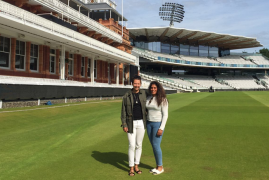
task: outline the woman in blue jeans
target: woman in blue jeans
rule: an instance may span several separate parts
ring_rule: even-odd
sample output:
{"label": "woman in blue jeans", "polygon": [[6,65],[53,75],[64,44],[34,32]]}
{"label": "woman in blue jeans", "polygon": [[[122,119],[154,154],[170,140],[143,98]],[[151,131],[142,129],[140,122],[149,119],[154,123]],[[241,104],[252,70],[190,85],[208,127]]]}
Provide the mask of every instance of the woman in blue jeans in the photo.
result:
{"label": "woman in blue jeans", "polygon": [[151,94],[148,98],[147,96],[146,107],[148,111],[147,118],[147,132],[150,142],[152,146],[156,162],[156,168],[150,170],[150,173],[153,173],[153,175],[158,175],[164,172],[163,164],[162,159],[162,151],[160,146],[162,139],[164,130],[168,117],[168,100],[166,99],[166,95],[164,90],[162,86],[159,82],[155,81],[152,81],[149,86],[148,92]]}

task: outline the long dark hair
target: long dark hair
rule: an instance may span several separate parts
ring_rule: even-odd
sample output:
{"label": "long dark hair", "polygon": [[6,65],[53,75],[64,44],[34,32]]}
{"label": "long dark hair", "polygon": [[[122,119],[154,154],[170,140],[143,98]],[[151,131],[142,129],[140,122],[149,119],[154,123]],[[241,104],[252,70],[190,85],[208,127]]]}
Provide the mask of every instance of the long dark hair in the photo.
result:
{"label": "long dark hair", "polygon": [[148,89],[149,94],[151,94],[151,87],[153,84],[156,85],[157,89],[156,98],[156,100],[159,107],[163,101],[164,104],[168,103],[167,98],[166,100],[166,95],[165,91],[163,87],[160,83],[156,81],[152,81],[149,86]]}

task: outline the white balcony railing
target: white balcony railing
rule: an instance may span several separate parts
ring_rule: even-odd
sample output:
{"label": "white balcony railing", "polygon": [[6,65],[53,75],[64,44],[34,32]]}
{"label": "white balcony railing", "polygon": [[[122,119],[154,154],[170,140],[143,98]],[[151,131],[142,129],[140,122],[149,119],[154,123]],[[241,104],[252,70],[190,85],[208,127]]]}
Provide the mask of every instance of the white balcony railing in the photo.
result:
{"label": "white balcony railing", "polygon": [[136,57],[132,55],[111,46],[94,39],[82,34],[67,28],[48,20],[29,12],[22,9],[0,0],[0,17],[9,18],[7,19],[12,19],[16,18],[15,21],[18,22],[28,25],[28,26],[33,25],[38,26],[38,29],[44,31],[44,32],[48,32],[54,35],[56,34],[62,35],[67,38],[70,39],[75,42],[79,42],[79,43],[102,52],[116,56],[122,59],[123,59],[124,62],[128,62],[134,64],[136,60]]}
{"label": "white balcony railing", "polygon": [[106,3],[114,9],[116,9],[117,4],[114,2],[110,0],[94,0],[93,2],[90,0],[81,0],[88,4],[95,3]]}
{"label": "white balcony railing", "polygon": [[109,29],[103,25],[88,17],[76,10],[70,7],[62,2],[58,0],[28,0],[37,2],[42,5],[59,13],[64,15],[64,16],[68,17],[81,24],[82,24],[87,27],[117,42],[122,43],[122,36],[113,31]]}

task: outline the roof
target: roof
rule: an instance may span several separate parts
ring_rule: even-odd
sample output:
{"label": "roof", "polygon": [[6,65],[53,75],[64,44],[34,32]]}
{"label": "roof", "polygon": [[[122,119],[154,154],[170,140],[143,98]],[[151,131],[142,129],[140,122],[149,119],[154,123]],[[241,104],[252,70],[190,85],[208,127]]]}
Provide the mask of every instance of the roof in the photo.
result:
{"label": "roof", "polygon": [[262,44],[255,38],[240,36],[225,34],[221,34],[213,32],[207,32],[196,30],[190,30],[181,28],[169,27],[153,27],[149,28],[145,27],[146,28],[129,28],[130,36],[135,40],[142,40],[152,42],[154,41],[169,42],[177,44],[177,43],[193,45],[207,45],[212,47],[216,47],[233,50],[234,49],[238,49],[258,47],[262,47]]}

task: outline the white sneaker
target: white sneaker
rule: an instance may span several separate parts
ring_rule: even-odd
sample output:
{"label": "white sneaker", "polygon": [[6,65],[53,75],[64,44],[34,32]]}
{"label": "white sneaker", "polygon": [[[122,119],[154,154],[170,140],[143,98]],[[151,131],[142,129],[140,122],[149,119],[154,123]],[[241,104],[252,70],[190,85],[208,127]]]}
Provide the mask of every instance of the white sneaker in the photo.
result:
{"label": "white sneaker", "polygon": [[164,172],[164,169],[161,170],[163,171],[160,171],[156,169],[153,173],[153,175],[158,175]]}
{"label": "white sneaker", "polygon": [[157,170],[155,167],[154,169],[150,169],[150,171],[148,172],[153,173]]}

